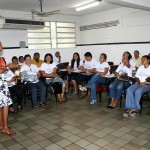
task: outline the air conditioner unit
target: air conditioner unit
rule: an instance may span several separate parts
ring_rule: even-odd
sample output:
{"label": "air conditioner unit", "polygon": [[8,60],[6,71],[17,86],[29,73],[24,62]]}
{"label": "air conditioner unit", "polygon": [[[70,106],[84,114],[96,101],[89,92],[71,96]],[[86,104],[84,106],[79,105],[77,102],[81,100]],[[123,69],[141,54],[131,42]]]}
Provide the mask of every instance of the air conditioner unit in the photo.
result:
{"label": "air conditioner unit", "polygon": [[18,29],[27,30],[42,29],[44,28],[44,21],[27,20],[23,19],[16,19],[8,18],[0,17],[0,28],[7,29]]}

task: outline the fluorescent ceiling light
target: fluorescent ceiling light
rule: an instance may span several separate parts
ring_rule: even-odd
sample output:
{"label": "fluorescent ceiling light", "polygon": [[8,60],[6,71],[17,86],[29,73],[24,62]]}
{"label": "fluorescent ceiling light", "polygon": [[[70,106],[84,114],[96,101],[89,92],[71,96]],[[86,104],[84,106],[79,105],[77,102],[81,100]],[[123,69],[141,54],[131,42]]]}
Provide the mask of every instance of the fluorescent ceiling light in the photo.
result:
{"label": "fluorescent ceiling light", "polygon": [[94,7],[100,4],[100,1],[93,1],[95,2],[88,3],[80,6],[76,8],[76,11],[79,11],[84,10],[89,8]]}

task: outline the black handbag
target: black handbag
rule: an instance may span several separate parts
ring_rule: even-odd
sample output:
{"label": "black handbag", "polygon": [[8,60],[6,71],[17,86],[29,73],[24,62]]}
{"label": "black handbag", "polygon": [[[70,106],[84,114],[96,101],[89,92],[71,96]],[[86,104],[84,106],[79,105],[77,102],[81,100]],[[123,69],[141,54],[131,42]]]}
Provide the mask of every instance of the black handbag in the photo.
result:
{"label": "black handbag", "polygon": [[149,82],[150,82],[150,77],[146,78],[146,81]]}
{"label": "black handbag", "polygon": [[126,74],[128,73],[123,73],[125,74],[122,74],[117,78],[121,81],[129,81],[130,79],[130,77]]}
{"label": "black handbag", "polygon": [[51,82],[50,85],[51,92],[54,94],[61,94],[62,92],[62,83],[60,82]]}

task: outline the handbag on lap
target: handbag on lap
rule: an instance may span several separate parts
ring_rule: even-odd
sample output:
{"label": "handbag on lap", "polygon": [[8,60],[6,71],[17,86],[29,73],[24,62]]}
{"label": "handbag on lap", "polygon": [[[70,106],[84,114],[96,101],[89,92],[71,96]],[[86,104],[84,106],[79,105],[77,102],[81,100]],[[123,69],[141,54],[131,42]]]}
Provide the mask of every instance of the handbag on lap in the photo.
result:
{"label": "handbag on lap", "polygon": [[145,79],[147,80],[146,81],[150,83],[150,77],[149,77]]}
{"label": "handbag on lap", "polygon": [[128,73],[124,73],[122,74],[117,78],[121,81],[129,81],[130,79],[130,77],[126,74]]}

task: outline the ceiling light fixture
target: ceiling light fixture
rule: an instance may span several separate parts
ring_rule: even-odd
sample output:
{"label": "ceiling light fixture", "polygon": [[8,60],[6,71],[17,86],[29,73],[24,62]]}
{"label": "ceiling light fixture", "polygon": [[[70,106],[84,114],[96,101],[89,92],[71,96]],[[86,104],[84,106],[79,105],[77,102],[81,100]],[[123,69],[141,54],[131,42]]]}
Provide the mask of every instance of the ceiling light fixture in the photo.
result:
{"label": "ceiling light fixture", "polygon": [[100,4],[100,0],[97,0],[92,2],[76,7],[76,9],[75,7],[76,11],[86,10],[84,9],[86,9],[97,6]]}

